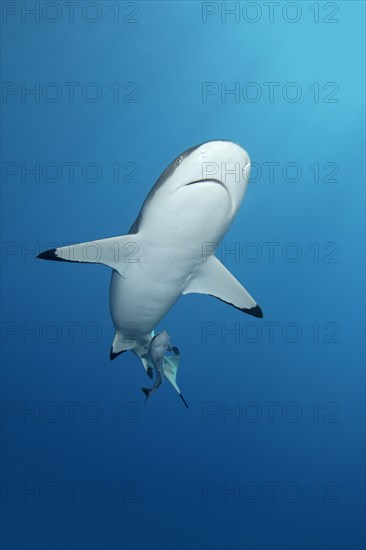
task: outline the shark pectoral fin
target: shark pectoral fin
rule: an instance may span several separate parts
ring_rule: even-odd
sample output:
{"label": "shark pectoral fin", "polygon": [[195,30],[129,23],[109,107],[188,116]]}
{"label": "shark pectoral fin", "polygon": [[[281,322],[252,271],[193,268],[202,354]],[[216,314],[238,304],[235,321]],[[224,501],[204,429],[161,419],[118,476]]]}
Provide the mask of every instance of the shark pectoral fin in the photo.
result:
{"label": "shark pectoral fin", "polygon": [[168,380],[179,395],[187,408],[189,407],[183,396],[177,384],[176,379],[178,369],[180,360],[180,356],[178,348],[174,347],[173,346],[172,350],[174,354],[173,356],[165,356],[164,358],[163,367],[164,375]]}
{"label": "shark pectoral fin", "polygon": [[81,243],[66,246],[48,250],[38,255],[38,258],[47,260],[73,262],[98,264],[102,264],[110,267],[116,270],[123,276],[128,272],[132,266],[139,262],[141,248],[138,235],[129,234],[110,238]]}
{"label": "shark pectoral fin", "polygon": [[207,261],[201,264],[197,271],[188,279],[187,284],[182,294],[197,293],[205,294],[213,296],[227,303],[244,312],[259,318],[263,317],[262,311],[256,302],[248,292],[215,256],[210,256]]}

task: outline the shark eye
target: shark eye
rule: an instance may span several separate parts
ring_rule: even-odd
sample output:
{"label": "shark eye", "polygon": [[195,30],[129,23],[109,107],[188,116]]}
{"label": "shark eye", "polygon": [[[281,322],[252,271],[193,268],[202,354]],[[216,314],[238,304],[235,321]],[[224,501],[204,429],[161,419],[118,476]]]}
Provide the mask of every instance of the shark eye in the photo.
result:
{"label": "shark eye", "polygon": [[180,165],[183,159],[183,156],[179,156],[176,161],[176,164],[177,166]]}

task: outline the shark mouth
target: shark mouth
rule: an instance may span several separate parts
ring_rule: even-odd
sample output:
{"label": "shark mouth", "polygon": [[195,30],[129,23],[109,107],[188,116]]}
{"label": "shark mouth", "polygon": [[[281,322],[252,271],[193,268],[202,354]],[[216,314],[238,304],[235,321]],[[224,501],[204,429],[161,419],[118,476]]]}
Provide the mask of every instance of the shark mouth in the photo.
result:
{"label": "shark mouth", "polygon": [[224,183],[221,181],[217,179],[212,178],[208,178],[206,179],[202,179],[193,181],[186,184],[184,185],[187,186],[199,183],[210,182],[216,183],[221,185],[224,187],[225,187]]}

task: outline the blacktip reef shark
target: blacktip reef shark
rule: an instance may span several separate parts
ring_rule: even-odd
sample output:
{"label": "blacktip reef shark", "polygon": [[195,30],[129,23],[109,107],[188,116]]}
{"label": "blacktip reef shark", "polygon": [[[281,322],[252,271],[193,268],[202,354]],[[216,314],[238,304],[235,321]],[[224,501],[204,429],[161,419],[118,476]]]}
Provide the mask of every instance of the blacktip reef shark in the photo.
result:
{"label": "blacktip reef shark", "polygon": [[[154,370],[161,375],[152,357],[154,346],[154,330],[181,295],[193,293],[205,294],[215,297],[240,310],[256,317],[263,317],[262,310],[248,292],[214,255],[215,250],[230,226],[241,204],[249,179],[250,160],[246,151],[233,141],[213,140],[191,148],[180,155],[166,168],[147,196],[137,218],[126,235],[51,249],[40,254],[37,258],[59,261],[102,264],[112,268],[110,291],[110,309],[115,328],[115,333],[110,354],[111,360],[129,349],[140,358],[147,373],[151,377]],[[180,357],[179,350],[175,346],[170,357],[165,353],[162,368],[163,373],[184,401],[176,380]]]}

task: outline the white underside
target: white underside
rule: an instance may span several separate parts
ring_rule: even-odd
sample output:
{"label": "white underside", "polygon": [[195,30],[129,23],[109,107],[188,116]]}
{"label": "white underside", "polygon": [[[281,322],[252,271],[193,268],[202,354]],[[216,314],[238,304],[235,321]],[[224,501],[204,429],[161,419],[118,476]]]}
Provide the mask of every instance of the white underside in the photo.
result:
{"label": "white underside", "polygon": [[[110,293],[110,305],[113,321],[119,333],[133,338],[136,342],[143,341],[158,324],[183,293],[188,281],[202,265],[206,257],[207,242],[211,246],[218,244],[225,233],[232,219],[232,207],[229,194],[223,186],[213,183],[204,182],[181,188],[175,194],[159,197],[144,215],[143,222],[137,235],[130,235],[130,240],[136,242],[138,261],[130,265],[126,278],[114,270],[112,275]],[[158,208],[154,205],[159,202]]]}

